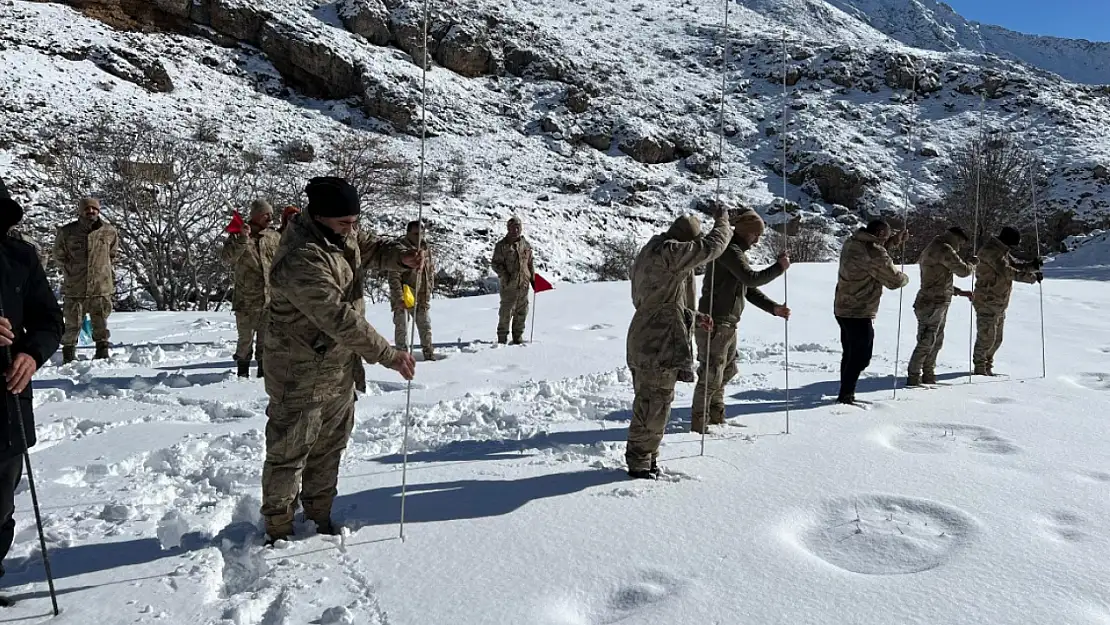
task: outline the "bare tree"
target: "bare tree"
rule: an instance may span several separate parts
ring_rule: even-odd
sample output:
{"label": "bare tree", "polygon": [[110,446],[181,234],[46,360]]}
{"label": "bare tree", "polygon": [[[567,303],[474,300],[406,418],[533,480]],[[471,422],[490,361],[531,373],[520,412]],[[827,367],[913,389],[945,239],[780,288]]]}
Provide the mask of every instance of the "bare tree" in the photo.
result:
{"label": "bare tree", "polygon": [[49,172],[70,198],[91,194],[98,196],[105,205],[105,213],[120,232],[121,268],[159,310],[206,309],[210,302],[228,290],[229,274],[214,252],[223,240],[223,230],[233,207],[245,205],[249,198],[251,174],[241,154],[229,148],[180,138],[163,130],[144,119],[119,119],[104,115],[85,128],[54,138],[51,151],[55,158]]}
{"label": "bare tree", "polygon": [[1009,135],[1000,134],[975,138],[954,155],[950,176],[950,187],[943,201],[929,216],[948,226],[961,226],[980,243],[1007,225],[1022,231],[1031,231],[1033,226],[1030,185],[1033,175],[1041,171],[1031,154]]}
{"label": "bare tree", "polygon": [[328,174],[344,178],[357,189],[363,202],[371,208],[371,212],[381,212],[381,208],[389,208],[402,205],[413,200],[414,185],[413,164],[389,152],[381,138],[371,135],[361,134],[343,138],[328,146],[324,158],[328,167]]}
{"label": "bare tree", "polygon": [[630,235],[622,239],[606,239],[598,243],[602,254],[602,261],[592,266],[600,281],[622,281],[630,279],[631,269],[632,264],[641,247],[636,238]]}
{"label": "bare tree", "polygon": [[450,194],[455,197],[461,197],[467,194],[472,186],[473,178],[469,164],[461,152],[456,152],[452,156],[449,162],[447,175]]}
{"label": "bare tree", "polygon": [[[792,263],[808,263],[825,262],[835,259],[838,253],[832,239],[818,228],[800,223],[787,240],[786,249]],[[778,230],[770,230],[763,236],[763,247],[773,256],[777,256],[783,249],[783,236]]]}

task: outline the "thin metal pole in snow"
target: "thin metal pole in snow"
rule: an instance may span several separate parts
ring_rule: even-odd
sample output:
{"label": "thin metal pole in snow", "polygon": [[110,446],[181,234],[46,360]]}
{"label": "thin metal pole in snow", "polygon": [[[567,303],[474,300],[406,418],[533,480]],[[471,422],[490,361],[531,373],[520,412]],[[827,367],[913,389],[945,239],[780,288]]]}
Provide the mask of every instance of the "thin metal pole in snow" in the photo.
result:
{"label": "thin metal pole in snow", "polygon": [[[26,469],[39,538],[40,545],[54,617],[60,614],[48,551],[45,539],[40,509],[28,445],[28,438],[19,396],[14,393],[8,393],[5,387],[0,393],[7,401],[7,395],[11,396],[14,412],[24,450],[22,460]],[[7,362],[14,363],[13,353],[10,346],[5,346],[4,351]],[[0,300],[0,317],[6,317],[2,300]]]}
{"label": "thin metal pole in snow", "polygon": [[[976,191],[972,246],[973,254],[978,255],[979,223],[981,192],[981,185],[983,134],[983,110],[985,103],[985,96],[981,95],[978,119],[980,136],[975,145],[976,183]],[[973,354],[975,338],[975,322],[976,316],[973,299],[969,321],[969,361],[968,384],[973,383],[974,369],[974,358]],[[973,267],[971,278],[971,289],[974,293],[976,280],[976,272]]]}
{"label": "thin metal pole in snow", "polygon": [[[1039,231],[1039,213],[1037,205],[1036,188],[1036,170],[1035,161],[1030,168],[1030,184],[1034,226],[1036,242],[1037,258],[1041,259],[1041,241]],[[1047,378],[1047,366],[1044,313],[1043,282],[1038,282],[1040,318],[1040,327],[1042,354],[1042,377]]]}
{"label": "thin metal pole in snow", "polygon": [[[904,287],[899,290],[899,307],[896,340],[896,353],[892,386],[892,397],[897,399],[898,382],[900,363],[900,353],[904,295],[905,291]],[[907,149],[912,160],[914,156],[913,147],[914,133],[916,128],[917,118],[917,96],[916,92],[918,77],[918,71],[915,63],[914,71],[913,86],[911,93],[911,118],[907,141]],[[914,172],[911,170],[907,179],[904,191],[904,203],[902,215],[903,231],[907,231],[908,221],[908,213]],[[905,273],[907,239],[904,238],[901,245],[901,273]]]}
{"label": "thin metal pole in snow", "polygon": [[[717,157],[717,173],[715,199],[715,211],[722,210],[721,200],[723,165],[723,154],[725,138],[725,108],[727,93],[728,65],[729,61],[729,0],[725,0],[722,35],[724,43],[723,48],[721,92],[719,111],[719,143]],[[704,399],[702,427],[699,455],[704,456],[706,435],[708,428],[710,399],[709,384],[711,365],[710,357],[713,339],[717,330],[714,326],[711,330],[707,331],[706,350],[704,357],[704,366],[700,369],[704,377]],[[708,315],[713,316],[714,282],[716,260],[710,263],[708,274],[705,279],[709,280]],[[694,416],[692,411],[691,419],[693,423]]]}
{"label": "thin metal pole in snow", "polygon": [[[788,189],[787,184],[787,156],[788,108],[787,104],[788,96],[787,70],[788,66],[787,32],[784,28],[782,38],[783,60],[783,93],[782,118],[783,127],[782,134],[782,155],[783,211],[784,219],[783,224],[782,253],[788,254],[789,248],[789,215],[787,208]],[[784,320],[784,354],[785,392],[785,433],[790,434],[790,357],[789,318]],[[789,274],[783,274],[784,294],[783,306],[788,306],[789,282]]]}
{"label": "thin metal pole in snow", "polygon": [[[427,67],[429,60],[428,44],[429,4],[428,0],[424,0],[423,9],[423,28],[421,118],[420,159],[418,193],[418,218],[419,226],[417,244],[417,251],[423,250],[423,219],[425,188],[427,122]],[[406,406],[404,416],[402,450],[403,457],[399,533],[400,540],[405,541],[405,507],[407,492],[407,475],[408,443],[411,418],[411,406],[413,381],[409,379],[406,389]],[[414,312],[419,303],[419,291],[424,271],[422,266],[419,271],[414,292]],[[416,334],[416,320],[414,315],[407,352],[412,355]],[[426,352],[432,346],[422,346]]]}
{"label": "thin metal pole in snow", "polygon": [[529,341],[530,345],[534,339],[535,323],[536,311],[536,307],[538,300],[538,294],[535,290],[535,286],[533,284],[533,302],[531,314],[532,319],[530,335]]}

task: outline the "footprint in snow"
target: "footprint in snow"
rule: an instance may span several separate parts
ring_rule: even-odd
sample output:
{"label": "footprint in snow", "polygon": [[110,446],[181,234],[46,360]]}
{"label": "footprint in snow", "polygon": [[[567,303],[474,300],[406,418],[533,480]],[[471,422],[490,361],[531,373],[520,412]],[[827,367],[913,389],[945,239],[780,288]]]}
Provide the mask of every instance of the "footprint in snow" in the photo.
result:
{"label": "footprint in snow", "polygon": [[979,524],[968,514],[957,508],[923,499],[894,495],[875,494],[826,500],[803,522],[789,531],[789,540],[803,550],[833,566],[850,572],[868,575],[896,575],[922,572],[941,566],[973,542],[979,530]]}
{"label": "footprint in snow", "polygon": [[875,433],[873,438],[886,447],[909,453],[930,454],[953,453],[960,450],[966,450],[985,454],[1008,455],[1019,453],[1022,449],[996,431],[986,427],[953,423],[918,422],[892,427]]}
{"label": "footprint in snow", "polygon": [[1102,391],[1110,391],[1110,373],[1095,372],[1079,374],[1073,377],[1063,376],[1060,379],[1077,387],[1089,390]]}
{"label": "footprint in snow", "polygon": [[1047,536],[1054,540],[1069,543],[1077,543],[1086,540],[1089,536],[1085,529],[1087,524],[1084,518],[1077,514],[1066,510],[1054,510],[1038,521]]}

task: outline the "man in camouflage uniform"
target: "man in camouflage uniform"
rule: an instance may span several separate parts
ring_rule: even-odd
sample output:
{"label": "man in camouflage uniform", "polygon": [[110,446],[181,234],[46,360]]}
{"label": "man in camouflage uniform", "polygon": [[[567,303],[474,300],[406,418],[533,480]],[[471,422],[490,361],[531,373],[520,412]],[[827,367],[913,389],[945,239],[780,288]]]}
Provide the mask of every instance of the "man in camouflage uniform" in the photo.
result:
{"label": "man in camouflage uniform", "polygon": [[887,249],[903,245],[907,237],[906,230],[892,236],[890,227],[885,221],[875,220],[849,238],[842,247],[834,303],[834,314],[841,329],[842,353],[840,389],[837,402],[854,405],[856,387],[861,374],[869,366],[874,346],[874,320],[878,311],[883,287],[893,290],[903,288],[910,279],[895,267]]}
{"label": "man in camouflage uniform", "polygon": [[306,518],[315,522],[319,533],[336,533],[329,514],[336,494],[339,465],[353,427],[356,390],[365,392],[364,361],[392,368],[408,380],[413,378],[416,366],[410,354],[395,350],[365,319],[364,278],[368,270],[400,271],[420,266],[421,258],[417,251],[403,252],[397,244],[383,242],[373,234],[356,232],[361,204],[356,190],[341,178],[313,178],[305,189],[309,202],[305,212],[293,218],[274,257],[270,277],[270,297],[264,355],[266,391],[270,401],[267,409],[266,456],[262,476],[263,500],[261,510],[271,542],[291,536],[298,493]]}
{"label": "man in camouflage uniform", "polygon": [[[395,330],[395,347],[403,351],[408,349],[408,316],[413,316],[419,333],[424,359],[428,361],[435,360],[434,347],[429,313],[431,293],[434,288],[434,265],[423,227],[419,220],[408,223],[406,236],[398,241],[407,250],[422,249],[424,261],[422,269],[402,272],[390,272],[387,277]],[[405,286],[409,286],[416,300],[413,310],[406,308],[403,295]]]}
{"label": "man in camouflage uniform", "polygon": [[747,251],[757,244],[764,230],[764,222],[754,210],[746,210],[733,216],[731,222],[734,232],[730,243],[723,253],[711,264],[705,275],[697,311],[712,317],[713,327],[711,332],[701,327],[695,331],[699,365],[691,412],[691,431],[703,432],[708,425],[725,424],[724,386],[737,374],[737,333],[738,323],[745,308],[745,302],[749,302],[764,311],[779,317],[789,318],[790,310],[767,297],[758,288],[780,277],[790,266],[789,259],[784,252],[776,263],[761,271],[752,270],[747,257]]}
{"label": "man in camouflage uniform", "polygon": [[235,353],[239,377],[249,377],[249,367],[254,353],[255,337],[257,333],[258,378],[264,377],[263,361],[265,326],[264,314],[269,298],[269,271],[281,237],[270,227],[273,211],[269,203],[260,199],[251,203],[248,223],[242,226],[248,230],[230,233],[221,251],[221,260],[233,269],[234,293],[232,309],[235,313],[238,338],[237,349]]}
{"label": "man in camouflage uniform", "polygon": [[934,239],[923,251],[918,261],[921,278],[921,284],[913,307],[918,321],[917,344],[909,360],[907,386],[917,386],[936,383],[936,361],[943,344],[947,314],[953,295],[972,298],[972,293],[953,286],[953,276],[965,278],[971,275],[977,260],[974,256],[964,263],[957,251],[969,242],[969,237],[962,228],[953,227]]}
{"label": "man in camouflage uniform", "polygon": [[79,203],[78,220],[61,227],[58,231],[53,251],[54,259],[63,272],[63,286],[65,331],[62,338],[64,364],[76,360],[76,344],[85,313],[91,317],[93,339],[96,345],[95,359],[109,358],[109,333],[107,320],[112,310],[112,299],[115,293],[114,267],[119,251],[119,237],[116,229],[100,217],[100,202],[94,198],[84,198]]}
{"label": "man in camouflage uniform", "polygon": [[522,224],[519,218],[514,216],[508,221],[507,236],[496,244],[491,261],[492,267],[498,276],[500,284],[500,300],[499,321],[497,329],[498,343],[505,344],[511,327],[514,345],[523,344],[523,339],[529,307],[528,297],[534,278],[534,266],[531,246],[522,234]]}
{"label": "man in camouflage uniform", "polygon": [[1002,342],[1005,319],[1014,281],[1033,284],[1043,280],[1043,274],[1039,271],[1043,265],[1040,259],[1027,262],[1017,261],[1010,253],[1011,248],[1018,246],[1021,241],[1020,233],[1012,227],[1004,227],[997,237],[991,237],[978,251],[977,281],[974,288],[973,303],[977,318],[977,335],[973,350],[974,375],[995,376],[993,368],[994,357]]}
{"label": "man in camouflage uniform", "polygon": [[694,360],[690,338],[696,322],[707,329],[712,329],[712,319],[695,311],[695,268],[716,259],[724,252],[732,233],[727,211],[722,207],[715,213],[715,226],[708,235],[702,236],[699,220],[691,215],[678,218],[666,232],[655,236],[638,252],[631,269],[631,291],[635,312],[628,330],[626,356],[632,375],[635,395],[626,448],[627,474],[636,479],[654,479],[658,477],[658,452],[670,414],[677,381],[694,382],[692,368]]}

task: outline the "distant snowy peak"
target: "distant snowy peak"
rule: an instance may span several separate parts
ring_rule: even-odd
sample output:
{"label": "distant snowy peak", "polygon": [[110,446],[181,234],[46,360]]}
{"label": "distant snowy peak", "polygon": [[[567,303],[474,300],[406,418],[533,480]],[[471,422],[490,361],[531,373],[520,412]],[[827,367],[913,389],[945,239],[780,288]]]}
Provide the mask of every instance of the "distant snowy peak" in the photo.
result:
{"label": "distant snowy peak", "polygon": [[966,52],[991,54],[1055,73],[1071,81],[1093,84],[1110,84],[1110,43],[1023,34],[997,26],[985,25],[965,19],[945,3],[934,0],[739,0],[740,5],[769,18],[808,38],[843,41],[849,43],[881,43],[886,37],[917,48],[947,52]]}

